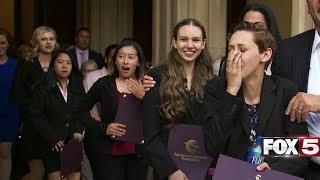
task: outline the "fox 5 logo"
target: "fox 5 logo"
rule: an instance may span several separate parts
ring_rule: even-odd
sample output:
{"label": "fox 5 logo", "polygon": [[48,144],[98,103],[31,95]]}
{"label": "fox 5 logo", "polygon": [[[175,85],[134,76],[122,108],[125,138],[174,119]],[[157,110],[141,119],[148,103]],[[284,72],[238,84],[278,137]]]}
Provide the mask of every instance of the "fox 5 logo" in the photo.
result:
{"label": "fox 5 logo", "polygon": [[263,155],[268,156],[296,156],[305,157],[320,156],[320,152],[319,143],[320,138],[318,137],[300,137],[294,138],[284,137],[286,138],[278,137],[264,137],[262,147],[263,145],[262,151]]}

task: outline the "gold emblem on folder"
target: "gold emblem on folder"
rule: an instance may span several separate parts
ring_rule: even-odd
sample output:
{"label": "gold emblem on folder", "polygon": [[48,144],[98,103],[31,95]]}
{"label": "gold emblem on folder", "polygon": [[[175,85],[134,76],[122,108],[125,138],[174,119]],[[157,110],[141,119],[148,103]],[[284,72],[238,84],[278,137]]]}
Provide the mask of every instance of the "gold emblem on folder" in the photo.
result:
{"label": "gold emblem on folder", "polygon": [[188,153],[196,153],[199,149],[199,145],[197,141],[192,139],[184,143],[185,145],[185,147]]}

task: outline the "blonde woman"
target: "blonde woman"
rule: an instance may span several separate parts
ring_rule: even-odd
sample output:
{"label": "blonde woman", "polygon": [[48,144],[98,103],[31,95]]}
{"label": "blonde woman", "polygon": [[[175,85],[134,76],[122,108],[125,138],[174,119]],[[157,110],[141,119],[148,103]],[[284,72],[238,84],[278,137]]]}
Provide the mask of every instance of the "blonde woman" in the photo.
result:
{"label": "blonde woman", "polygon": [[28,168],[21,174],[25,175],[23,179],[41,180],[44,175],[44,169],[40,156],[42,151],[42,147],[39,147],[38,136],[35,132],[32,124],[29,119],[29,108],[31,100],[31,96],[33,93],[34,87],[46,74],[48,70],[51,59],[52,54],[58,46],[56,39],[57,39],[56,32],[52,28],[45,26],[39,26],[34,32],[31,41],[32,48],[30,48],[31,52],[27,53],[22,53],[28,55],[24,57],[25,61],[21,61],[17,69],[13,90],[13,95],[15,102],[19,105],[22,110],[22,115],[21,119],[23,124],[23,130],[22,134],[23,148],[21,155],[22,164],[27,164]]}

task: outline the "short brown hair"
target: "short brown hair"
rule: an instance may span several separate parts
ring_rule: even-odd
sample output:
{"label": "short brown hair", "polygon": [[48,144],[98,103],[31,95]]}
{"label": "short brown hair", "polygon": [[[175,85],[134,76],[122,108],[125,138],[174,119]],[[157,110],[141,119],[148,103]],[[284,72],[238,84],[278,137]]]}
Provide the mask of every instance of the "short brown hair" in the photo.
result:
{"label": "short brown hair", "polygon": [[[272,54],[274,54],[276,49],[276,43],[274,38],[271,34],[267,29],[260,25],[244,21],[243,21],[234,25],[228,35],[228,42],[233,34],[238,31],[246,31],[251,32],[254,34],[254,38],[253,40],[258,47],[260,53],[265,52],[269,47],[272,51]],[[266,68],[270,63],[271,57],[270,59],[266,64]]]}
{"label": "short brown hair", "polygon": [[235,32],[240,31],[246,31],[251,32],[254,34],[254,38],[253,41],[257,44],[259,51],[259,53],[261,53],[265,51],[269,48],[271,49],[274,54],[275,50],[275,40],[274,38],[269,31],[265,28],[263,26],[248,22],[244,21],[243,21],[234,25],[228,35],[228,41],[229,41],[231,37]]}

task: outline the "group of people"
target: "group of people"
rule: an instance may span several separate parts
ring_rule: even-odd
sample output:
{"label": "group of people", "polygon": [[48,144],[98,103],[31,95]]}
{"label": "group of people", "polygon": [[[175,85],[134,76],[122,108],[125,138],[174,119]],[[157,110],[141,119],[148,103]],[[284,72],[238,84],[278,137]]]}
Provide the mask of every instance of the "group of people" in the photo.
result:
{"label": "group of people", "polygon": [[[63,178],[68,179],[91,179],[104,180],[147,179],[148,166],[153,167],[153,179],[188,180],[186,173],[179,169],[167,150],[170,129],[176,124],[182,123],[202,126],[207,153],[214,159],[209,168],[215,168],[220,153],[246,161],[250,149],[258,140],[258,136],[277,137],[306,136],[320,136],[320,88],[316,85],[320,70],[319,64],[320,2],[313,0],[308,0],[309,11],[316,28],[291,38],[281,40],[275,18],[270,9],[262,4],[249,4],[243,10],[239,19],[228,35],[227,56],[217,61],[213,60],[206,46],[208,39],[205,29],[198,20],[190,18],[184,19],[176,24],[171,35],[171,49],[164,63],[154,68],[149,69],[141,47],[134,39],[127,38],[106,48],[105,57],[89,48],[90,32],[86,27],[76,31],[75,46],[67,50],[58,48],[56,32],[45,25],[36,29],[31,40],[31,47],[20,48],[24,60],[17,60],[12,53],[12,36],[4,29],[0,29],[0,78],[1,86],[0,141],[0,179],[11,179],[11,153],[12,145],[21,133],[20,145],[14,153],[18,155],[20,179],[42,179],[45,175],[50,180],[61,179],[59,152],[71,139],[83,144],[84,160],[83,167]],[[144,143],[137,144],[115,140],[114,136],[122,136],[126,134],[126,125],[115,122],[118,105],[126,95],[134,95],[141,103]],[[302,157],[280,157],[266,156],[256,170],[273,169],[305,178],[311,180],[320,178],[320,161],[317,157],[309,159]],[[217,63],[220,70],[215,69]]]}

